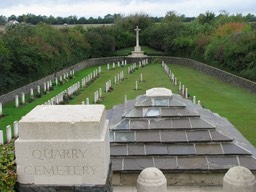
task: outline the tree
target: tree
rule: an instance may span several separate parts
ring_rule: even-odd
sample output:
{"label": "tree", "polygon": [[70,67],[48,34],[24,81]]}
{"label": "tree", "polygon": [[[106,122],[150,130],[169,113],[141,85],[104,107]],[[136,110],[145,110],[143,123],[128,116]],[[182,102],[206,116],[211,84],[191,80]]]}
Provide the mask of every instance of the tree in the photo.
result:
{"label": "tree", "polygon": [[199,23],[203,24],[201,25],[208,24],[212,25],[214,21],[215,15],[213,12],[208,11],[204,14],[200,14],[198,17]]}
{"label": "tree", "polygon": [[0,16],[0,25],[5,25],[7,22],[7,18],[5,16],[1,15]]}
{"label": "tree", "polygon": [[8,21],[15,20],[17,20],[17,17],[14,15],[10,15],[12,16],[8,17]]}
{"label": "tree", "polygon": [[180,22],[184,20],[184,15],[180,16],[174,11],[168,11],[163,19],[163,22],[169,23],[170,22]]}

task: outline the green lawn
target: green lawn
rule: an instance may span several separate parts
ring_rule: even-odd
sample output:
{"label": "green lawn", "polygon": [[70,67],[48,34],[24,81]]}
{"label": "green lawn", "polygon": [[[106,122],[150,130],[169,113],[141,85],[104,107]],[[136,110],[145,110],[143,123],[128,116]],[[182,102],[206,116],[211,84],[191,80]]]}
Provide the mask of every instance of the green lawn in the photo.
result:
{"label": "green lawn", "polygon": [[202,105],[207,108],[220,115],[227,118],[255,147],[256,145],[256,94],[251,93],[246,90],[232,85],[224,82],[195,70],[184,66],[169,64],[168,66],[179,80],[189,89],[189,93],[191,96],[195,96],[200,100]]}
{"label": "green lawn", "polygon": [[[231,121],[246,138],[256,147],[256,131],[254,130],[256,127],[256,99],[255,95],[243,89],[231,85],[197,71],[190,68],[173,64],[170,64],[169,67],[183,84],[189,89],[189,94],[192,96],[196,95],[197,99],[201,99],[201,104],[206,108],[210,109]],[[145,90],[155,87],[165,87],[170,89],[175,93],[177,93],[178,87],[174,87],[173,83],[168,78],[160,64],[151,64],[137,70],[131,74],[126,73],[128,66],[114,69],[107,71],[106,65],[102,65],[102,75],[87,87],[82,89],[82,93],[69,102],[72,104],[80,104],[88,97],[91,104],[93,101],[93,93],[101,88],[103,93],[103,98],[102,103],[109,109],[116,105],[124,102],[124,95],[127,95],[128,100],[133,99],[138,95],[145,94]],[[43,103],[83,78],[88,74],[92,72],[96,67],[91,67],[77,73],[76,73],[75,78],[69,81],[65,84],[61,86],[57,86],[56,89],[41,98],[37,99],[33,102],[20,107],[16,109],[13,102],[3,106],[4,117],[0,121],[0,129],[5,130],[5,127],[10,124],[12,125],[13,121],[18,120],[37,105]],[[114,85],[114,76],[122,71],[124,71],[124,81]],[[111,79],[112,81],[113,91],[111,92],[105,93],[105,82]],[[139,81],[139,90],[135,90],[135,81]],[[140,74],[143,73],[143,82],[140,82]]]}
{"label": "green lawn", "polygon": [[[16,121],[20,120],[22,116],[23,116],[33,109],[36,105],[42,104],[58,94],[80,80],[95,69],[98,67],[91,67],[87,69],[79,72],[75,74],[75,77],[64,84],[65,85],[60,86],[56,86],[55,89],[44,95],[40,98],[36,98],[33,102],[29,103],[27,101],[25,105],[20,105],[18,109],[17,107],[16,109],[14,101],[7,104],[3,105],[3,116],[0,120],[0,130],[4,130],[4,140],[6,135],[5,130],[5,126],[10,125],[12,126],[14,121]],[[30,96],[26,95],[26,102],[29,97]]]}
{"label": "green lawn", "polygon": [[[175,89],[167,76],[168,75],[164,75],[163,69],[161,68],[159,64],[151,64],[141,68],[138,68],[134,73],[128,74],[127,65],[126,67],[122,67],[107,71],[105,66],[103,69],[104,73],[98,78],[94,84],[88,86],[85,91],[69,103],[74,104],[79,104],[83,101],[88,97],[91,104],[93,100],[93,96],[94,92],[102,88],[103,95],[103,99],[102,104],[104,104],[107,109],[111,109],[115,105],[120,104],[124,102],[125,94],[128,100],[135,99],[136,96],[143,94],[149,89],[155,87],[165,87],[171,89]],[[114,76],[122,71],[124,71],[124,81],[120,82],[121,83],[114,84]],[[105,83],[109,80],[113,81],[112,82],[113,91],[106,93],[105,90]],[[135,90],[135,81],[138,81],[138,90]],[[144,75],[143,76],[143,80],[144,81],[140,82],[140,74]]]}

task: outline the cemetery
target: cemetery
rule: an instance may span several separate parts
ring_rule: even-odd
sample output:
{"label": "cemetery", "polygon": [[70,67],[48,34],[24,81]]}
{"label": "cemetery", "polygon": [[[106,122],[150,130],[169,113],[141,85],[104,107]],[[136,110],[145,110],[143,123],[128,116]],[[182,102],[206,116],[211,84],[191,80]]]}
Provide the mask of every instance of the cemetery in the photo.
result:
{"label": "cemetery", "polygon": [[[228,192],[232,190],[253,192],[256,188],[256,148],[226,119],[204,107],[204,102],[208,106],[207,102],[193,94],[193,89],[185,86],[181,72],[176,76],[177,64],[182,65],[178,58],[160,57],[147,57],[139,45],[139,30],[136,26],[136,45],[130,56],[120,57],[92,59],[66,69],[52,76],[47,77],[25,88],[17,90],[2,98],[0,109],[1,123],[6,129],[1,128],[0,135],[1,144],[10,143],[10,149],[15,150],[15,165],[17,169],[13,175],[16,191],[105,191],[171,191],[190,191],[191,187],[197,191],[201,189]],[[234,77],[231,83],[237,85],[248,84],[245,89],[255,92],[255,83],[242,79]],[[6,115],[5,106],[17,110],[24,110],[15,116],[15,121],[12,127],[9,122],[14,120]],[[12,163],[14,163],[14,153],[12,155]],[[210,74],[216,76],[224,74]],[[203,65],[203,71],[207,74]],[[207,71],[215,71],[211,68]]]}

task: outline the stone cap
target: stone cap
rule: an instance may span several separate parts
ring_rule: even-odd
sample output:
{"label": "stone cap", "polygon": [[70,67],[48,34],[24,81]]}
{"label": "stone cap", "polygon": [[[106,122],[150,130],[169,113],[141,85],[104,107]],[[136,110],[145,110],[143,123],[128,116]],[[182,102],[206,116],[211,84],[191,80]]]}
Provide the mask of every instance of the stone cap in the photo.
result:
{"label": "stone cap", "polygon": [[158,88],[153,88],[146,91],[146,97],[171,97],[172,95],[172,91],[169,89],[160,87]]}
{"label": "stone cap", "polygon": [[162,171],[155,167],[149,167],[144,169],[143,169],[140,174],[137,180],[138,183],[142,183],[141,184],[150,186],[151,185],[157,185],[165,183],[166,185],[166,179]]}
{"label": "stone cap", "polygon": [[20,120],[19,123],[20,132],[19,139],[31,140],[58,139],[98,139],[102,138],[103,129],[105,126],[106,113],[104,105],[40,105],[36,107]]}

